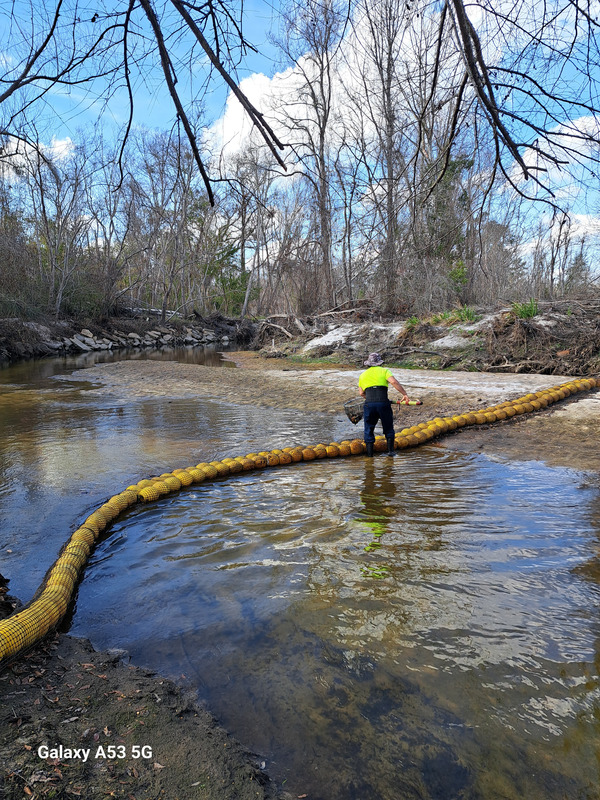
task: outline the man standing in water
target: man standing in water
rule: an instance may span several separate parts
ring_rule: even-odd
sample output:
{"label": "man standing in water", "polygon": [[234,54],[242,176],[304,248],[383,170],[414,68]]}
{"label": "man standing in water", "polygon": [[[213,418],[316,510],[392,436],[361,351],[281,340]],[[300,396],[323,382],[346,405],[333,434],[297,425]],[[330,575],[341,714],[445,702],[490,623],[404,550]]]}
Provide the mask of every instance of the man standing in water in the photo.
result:
{"label": "man standing in water", "polygon": [[383,431],[387,441],[388,455],[394,456],[394,432],[393,415],[390,401],[388,397],[388,385],[392,386],[403,395],[404,402],[408,403],[409,399],[405,390],[393,376],[390,370],[383,366],[384,362],[379,353],[371,353],[364,363],[368,368],[359,376],[359,393],[365,398],[364,411],[364,439],[366,446],[366,455],[372,458],[375,439],[374,431],[377,421],[381,420]]}

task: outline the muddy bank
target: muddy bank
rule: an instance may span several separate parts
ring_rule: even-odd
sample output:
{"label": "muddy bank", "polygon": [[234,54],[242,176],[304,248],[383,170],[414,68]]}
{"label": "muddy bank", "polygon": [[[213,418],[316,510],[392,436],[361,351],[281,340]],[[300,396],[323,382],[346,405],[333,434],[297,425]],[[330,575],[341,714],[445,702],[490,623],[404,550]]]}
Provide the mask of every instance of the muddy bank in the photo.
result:
{"label": "muddy bank", "polygon": [[600,298],[587,298],[518,304],[501,308],[479,308],[461,307],[424,316],[384,321],[366,313],[333,312],[302,321],[292,316],[263,320],[258,327],[255,342],[265,357],[280,355],[291,358],[316,358],[362,366],[365,354],[374,351],[381,352],[387,363],[410,368],[555,375],[592,375],[600,371]]}
{"label": "muddy bank", "polygon": [[407,368],[557,375],[592,375],[600,372],[600,298],[587,298],[524,304],[500,308],[458,308],[417,318],[383,320],[367,308],[331,311],[300,319],[293,315],[278,315],[260,320],[227,318],[219,314],[186,320],[174,317],[164,324],[153,316],[115,317],[102,323],[72,320],[33,322],[14,319],[0,319],[0,362],[40,356],[103,350],[146,350],[215,345],[222,347],[245,347],[258,351],[267,360],[280,357],[290,363],[317,359],[361,367],[367,353],[378,350],[388,363]]}
{"label": "muddy bank", "polygon": [[[195,705],[183,690],[157,676],[120,662],[120,654],[96,653],[86,641],[58,634],[0,675],[0,795],[9,798],[36,797],[73,798],[119,797],[128,798],[205,798],[209,800],[286,797],[282,789],[270,783],[260,755],[249,754],[223,731],[207,711]],[[303,368],[284,359],[263,359],[253,352],[228,354],[240,366],[234,370],[167,362],[135,361],[98,365],[69,377],[88,382],[91,391],[126,399],[157,396],[178,398],[211,397],[233,403],[297,409],[300,414],[318,411],[343,416],[343,400],[355,395],[359,370],[340,365]],[[600,474],[600,458],[595,447],[600,430],[600,392],[574,396],[529,416],[456,432],[430,446],[482,451],[505,459],[537,460]],[[440,416],[479,408],[566,380],[568,376],[433,372],[393,370],[411,396],[423,399],[423,406],[396,408],[398,427]],[[362,435],[361,427],[347,422],[348,438]],[[86,761],[73,755],[74,750],[90,752]],[[39,746],[45,744],[55,752],[39,752]],[[401,470],[400,454],[395,461]]]}
{"label": "muddy bank", "polygon": [[0,796],[9,800],[20,798],[87,798],[115,797],[142,800],[201,798],[207,800],[282,800],[286,797],[268,779],[259,756],[251,755],[219,726],[207,710],[199,708],[193,698],[167,680],[120,662],[118,654],[96,653],[87,641],[57,634],[0,675]]}

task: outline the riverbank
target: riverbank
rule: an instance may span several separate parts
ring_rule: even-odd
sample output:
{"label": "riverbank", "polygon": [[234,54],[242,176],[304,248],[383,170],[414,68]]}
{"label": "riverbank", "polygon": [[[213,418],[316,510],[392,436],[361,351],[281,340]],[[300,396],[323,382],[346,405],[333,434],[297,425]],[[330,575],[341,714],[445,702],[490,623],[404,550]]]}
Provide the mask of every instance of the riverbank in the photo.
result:
{"label": "riverbank", "polygon": [[[0,723],[0,795],[5,797],[92,798],[102,797],[228,800],[251,798],[285,798],[285,792],[271,782],[260,755],[251,755],[223,731],[207,711],[197,706],[184,690],[156,675],[128,666],[122,653],[96,653],[86,641],[59,634],[49,639],[0,675],[1,718]],[[321,412],[343,416],[343,400],[355,395],[358,370],[344,364],[300,366],[287,359],[263,358],[256,353],[228,353],[239,368],[230,370],[169,362],[125,361],[78,371],[70,379],[86,381],[90,391],[130,400],[154,396],[180,398],[209,397],[233,403],[295,409],[299,415]],[[596,443],[600,428],[600,395],[594,392],[573,396],[535,414],[449,434],[431,446],[484,452],[503,459],[538,460],[583,471],[600,473]],[[566,376],[393,370],[412,396],[424,400],[421,407],[397,407],[398,425],[412,424],[438,416],[480,408],[561,382]],[[347,420],[348,439],[362,433]],[[44,743],[54,750],[47,758],[38,749]],[[87,761],[73,754],[89,751]]]}
{"label": "riverbank", "polygon": [[131,800],[188,800],[285,800],[289,797],[270,781],[261,758],[248,752],[221,728],[209,712],[198,706],[193,696],[166,679],[122,662],[122,654],[96,652],[88,641],[56,633],[0,675],[0,796],[5,800],[28,798],[83,798],[89,800],[106,797],[127,798]]}
{"label": "riverbank", "polygon": [[94,351],[137,351],[204,346],[246,348],[257,351],[266,359],[284,359],[291,368],[296,364],[306,365],[315,361],[361,367],[366,354],[373,351],[381,352],[387,363],[402,368],[524,374],[571,375],[589,376],[600,372],[600,298],[589,298],[536,302],[497,308],[458,308],[419,318],[381,320],[366,308],[331,311],[300,319],[293,315],[278,315],[258,320],[228,318],[218,314],[186,320],[173,316],[165,323],[148,314],[116,317],[102,322],[67,320],[24,321],[17,319],[0,319],[0,364],[20,359]]}
{"label": "riverbank", "polygon": [[255,327],[250,321],[230,319],[217,314],[205,319],[160,321],[156,318],[142,316],[113,318],[103,323],[89,321],[83,322],[65,320],[37,322],[21,320],[16,318],[0,319],[0,364],[25,359],[105,351],[120,351],[167,350],[177,347],[215,346],[224,348],[235,342],[239,346],[250,343],[255,333]]}

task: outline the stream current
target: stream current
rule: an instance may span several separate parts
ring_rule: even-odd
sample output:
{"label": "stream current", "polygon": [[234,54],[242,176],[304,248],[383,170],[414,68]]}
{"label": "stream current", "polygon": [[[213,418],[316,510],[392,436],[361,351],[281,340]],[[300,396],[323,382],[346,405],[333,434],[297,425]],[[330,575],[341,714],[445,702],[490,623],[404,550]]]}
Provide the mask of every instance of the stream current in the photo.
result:
{"label": "stream current", "polygon": [[[268,772],[294,796],[305,795],[312,800],[513,799],[595,798],[599,797],[600,659],[599,585],[600,497],[597,476],[524,460],[508,462],[427,445],[398,456],[325,460],[248,473],[192,487],[155,504],[134,507],[116,521],[90,558],[70,622],[70,633],[89,638],[98,649],[124,648],[133,662],[190,685],[229,732],[265,759]],[[263,449],[344,439],[356,434],[346,418],[170,398],[123,400],[67,378],[74,369],[91,364],[87,359],[28,362],[0,371],[0,570],[11,579],[11,591],[27,602],[68,536],[105,498],[143,477],[206,460]],[[214,365],[219,356],[207,351],[198,358]]]}

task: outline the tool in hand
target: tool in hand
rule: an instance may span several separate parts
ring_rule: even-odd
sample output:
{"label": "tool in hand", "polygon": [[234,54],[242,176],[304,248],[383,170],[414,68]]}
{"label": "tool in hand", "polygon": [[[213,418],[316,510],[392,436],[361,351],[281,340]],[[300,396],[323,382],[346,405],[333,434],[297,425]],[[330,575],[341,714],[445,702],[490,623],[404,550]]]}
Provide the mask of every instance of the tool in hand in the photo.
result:
{"label": "tool in hand", "polygon": [[[344,409],[348,418],[353,424],[357,424],[363,418],[364,410],[364,398],[361,397],[357,398],[352,398],[344,403]],[[416,406],[422,404],[422,400],[398,400],[390,401],[392,404]]]}

